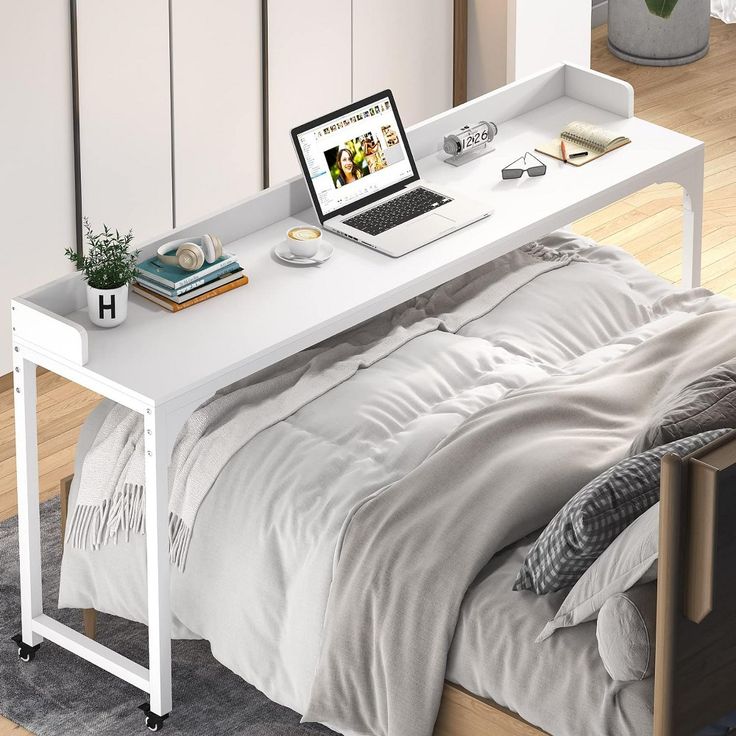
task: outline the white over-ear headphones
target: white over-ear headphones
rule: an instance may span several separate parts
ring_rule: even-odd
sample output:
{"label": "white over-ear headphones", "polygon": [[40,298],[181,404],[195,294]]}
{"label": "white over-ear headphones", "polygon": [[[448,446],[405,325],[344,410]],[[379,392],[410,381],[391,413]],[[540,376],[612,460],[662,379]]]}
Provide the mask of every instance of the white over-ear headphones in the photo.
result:
{"label": "white over-ear headphones", "polygon": [[[221,257],[223,253],[221,240],[216,235],[205,234],[196,238],[186,238],[168,242],[158,248],[157,258],[161,263],[169,265],[176,265],[187,271],[195,271],[202,267],[205,262],[211,263]],[[175,255],[166,255],[175,250]]]}

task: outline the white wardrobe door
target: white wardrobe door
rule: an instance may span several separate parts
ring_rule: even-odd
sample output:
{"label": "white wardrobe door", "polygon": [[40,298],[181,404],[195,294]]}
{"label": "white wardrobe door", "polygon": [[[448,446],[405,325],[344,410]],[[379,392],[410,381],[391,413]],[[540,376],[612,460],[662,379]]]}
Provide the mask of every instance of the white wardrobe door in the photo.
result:
{"label": "white wardrobe door", "polygon": [[121,231],[133,228],[136,244],[172,228],[171,130],[170,119],[169,17],[167,0],[77,0],[77,21],[81,182],[83,212],[97,229],[104,223]]}
{"label": "white wardrobe door", "polygon": [[273,185],[299,173],[300,168],[292,147],[290,129],[351,102],[351,4],[349,0],[268,0],[268,102],[269,124],[269,183]]}
{"label": "white wardrobe door", "polygon": [[2,21],[0,25],[0,85],[2,89],[0,127],[0,217],[3,225],[0,270],[0,376],[12,370],[11,329],[9,299],[74,270],[63,252],[65,247],[75,248],[74,171],[69,0],[24,0],[2,4]]}
{"label": "white wardrobe door", "polygon": [[359,99],[385,88],[392,89],[403,123],[407,126],[452,107],[453,53],[453,0],[353,0],[353,98]]}
{"label": "white wardrobe door", "polygon": [[172,55],[175,217],[177,227],[237,201],[261,189],[263,180],[261,21],[261,0],[176,0],[172,5]]}

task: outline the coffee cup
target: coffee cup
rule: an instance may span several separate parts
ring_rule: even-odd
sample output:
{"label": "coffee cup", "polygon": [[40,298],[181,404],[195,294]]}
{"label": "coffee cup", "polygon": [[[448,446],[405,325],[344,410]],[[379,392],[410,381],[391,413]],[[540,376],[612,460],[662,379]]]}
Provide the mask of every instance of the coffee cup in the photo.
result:
{"label": "coffee cup", "polygon": [[292,254],[297,257],[304,258],[311,258],[318,252],[322,239],[322,231],[318,228],[314,226],[302,225],[290,229],[287,233],[287,243]]}

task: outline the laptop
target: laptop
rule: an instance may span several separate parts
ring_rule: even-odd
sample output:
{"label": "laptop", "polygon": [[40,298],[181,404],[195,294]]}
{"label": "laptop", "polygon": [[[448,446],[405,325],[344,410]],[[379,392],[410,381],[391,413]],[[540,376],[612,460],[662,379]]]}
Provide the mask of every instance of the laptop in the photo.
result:
{"label": "laptop", "polygon": [[293,129],[292,138],[315,210],[324,228],[393,257],[398,257],[490,215],[490,207],[424,183],[420,178],[391,91],[385,90]]}

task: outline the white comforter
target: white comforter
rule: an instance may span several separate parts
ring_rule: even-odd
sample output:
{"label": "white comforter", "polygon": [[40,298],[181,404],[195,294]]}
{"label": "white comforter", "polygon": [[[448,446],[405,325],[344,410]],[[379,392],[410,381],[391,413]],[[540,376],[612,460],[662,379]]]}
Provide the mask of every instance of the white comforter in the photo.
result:
{"label": "white comforter", "polygon": [[[305,713],[318,656],[337,543],[351,510],[367,496],[416,468],[447,435],[474,413],[533,382],[552,376],[583,374],[623,354],[638,344],[703,312],[732,308],[732,302],[700,290],[679,293],[647,274],[622,252],[560,235],[550,239],[547,244],[585,259],[539,276],[510,295],[493,310],[453,333],[436,331],[423,334],[258,435],[232,457],[201,504],[185,573],[172,569],[172,604],[178,635],[208,638],[218,659],[277,701]],[[145,622],[145,544],[136,537],[91,553],[67,547],[62,566],[60,606],[91,607]],[[710,355],[712,366],[732,355]],[[506,266],[520,256],[513,254],[505,259]],[[619,458],[601,458],[603,464]]]}

